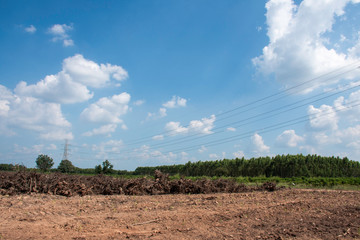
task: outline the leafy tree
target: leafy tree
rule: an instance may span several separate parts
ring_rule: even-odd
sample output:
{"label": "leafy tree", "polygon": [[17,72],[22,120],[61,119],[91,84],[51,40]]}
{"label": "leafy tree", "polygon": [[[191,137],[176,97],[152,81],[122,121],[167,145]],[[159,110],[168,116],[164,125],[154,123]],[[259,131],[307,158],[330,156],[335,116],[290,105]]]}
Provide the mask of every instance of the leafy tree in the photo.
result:
{"label": "leafy tree", "polygon": [[75,168],[71,161],[66,159],[61,161],[58,167],[58,170],[63,173],[69,173],[74,172]]}
{"label": "leafy tree", "polygon": [[113,171],[113,165],[107,160],[102,163],[103,167],[102,168],[102,172],[105,174],[112,173]]}
{"label": "leafy tree", "polygon": [[40,170],[44,172],[49,170],[54,164],[53,160],[51,157],[42,154],[38,156],[36,160],[36,165]]}
{"label": "leafy tree", "polygon": [[95,173],[97,174],[101,174],[102,173],[102,169],[101,165],[96,165],[95,168]]}
{"label": "leafy tree", "polygon": [[105,160],[102,164],[102,166],[100,165],[95,166],[95,172],[98,174],[109,174],[113,173],[114,169],[113,171],[113,165],[107,160]]}

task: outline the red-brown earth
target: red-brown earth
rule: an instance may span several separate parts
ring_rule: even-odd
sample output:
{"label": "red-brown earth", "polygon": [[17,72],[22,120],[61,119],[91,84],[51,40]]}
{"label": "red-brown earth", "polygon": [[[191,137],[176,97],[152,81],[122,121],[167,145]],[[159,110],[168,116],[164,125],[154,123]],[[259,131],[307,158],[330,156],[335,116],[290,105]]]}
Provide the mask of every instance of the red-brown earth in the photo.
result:
{"label": "red-brown earth", "polygon": [[[360,239],[360,191],[316,190],[282,189],[273,191],[269,186],[251,189],[238,184],[221,181],[217,183],[202,182],[198,183],[173,183],[161,175],[155,180],[130,180],[134,191],[140,192],[144,190],[156,195],[125,195],[129,189],[127,183],[118,183],[112,178],[98,175],[98,178],[109,186],[106,193],[115,195],[99,195],[94,187],[89,189],[86,181],[79,180],[77,175],[71,182],[72,175],[57,175],[57,182],[54,175],[39,175],[35,184],[36,174],[28,177],[27,173],[0,173],[0,182],[2,194],[0,198],[0,239],[167,239]],[[166,184],[170,186],[180,186],[179,189],[189,189],[189,186],[206,186],[206,192],[202,187],[193,188],[208,193],[213,185],[215,193],[192,194],[187,193],[173,194],[164,194]],[[115,190],[120,186],[123,194],[114,194]],[[145,187],[136,186],[135,181],[140,181]],[[228,193],[229,189],[239,191],[234,193]],[[69,193],[69,186],[76,186]]]}

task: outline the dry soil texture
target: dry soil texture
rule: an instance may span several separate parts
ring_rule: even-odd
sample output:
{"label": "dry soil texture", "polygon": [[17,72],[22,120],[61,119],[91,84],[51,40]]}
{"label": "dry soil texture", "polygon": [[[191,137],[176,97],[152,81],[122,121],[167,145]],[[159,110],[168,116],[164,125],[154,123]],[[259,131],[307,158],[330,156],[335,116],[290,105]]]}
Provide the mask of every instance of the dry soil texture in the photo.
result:
{"label": "dry soil texture", "polygon": [[147,195],[140,196],[118,195],[92,195],[67,197],[49,194],[0,195],[0,239],[154,239],[359,239],[360,227],[360,192],[354,191],[336,191],[283,189],[274,192],[262,191],[235,193]]}

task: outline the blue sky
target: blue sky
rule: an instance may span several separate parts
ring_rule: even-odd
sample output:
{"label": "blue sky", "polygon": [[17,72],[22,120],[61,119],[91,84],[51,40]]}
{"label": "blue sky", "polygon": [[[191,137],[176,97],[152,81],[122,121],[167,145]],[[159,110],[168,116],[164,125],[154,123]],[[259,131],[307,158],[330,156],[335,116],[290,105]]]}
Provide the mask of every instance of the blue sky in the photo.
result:
{"label": "blue sky", "polygon": [[247,158],[280,154],[318,154],[326,156],[347,156],[353,160],[360,160],[360,80],[360,4],[358,0],[307,0],[301,1],[281,0],[259,1],[140,1],[6,1],[0,0],[0,163],[23,164],[32,168],[39,153],[53,157],[56,168],[62,158],[65,140],[69,142],[69,159],[78,167],[91,168],[107,159],[118,169],[132,170],[139,166],[147,166],[184,163],[190,161],[243,157]]}

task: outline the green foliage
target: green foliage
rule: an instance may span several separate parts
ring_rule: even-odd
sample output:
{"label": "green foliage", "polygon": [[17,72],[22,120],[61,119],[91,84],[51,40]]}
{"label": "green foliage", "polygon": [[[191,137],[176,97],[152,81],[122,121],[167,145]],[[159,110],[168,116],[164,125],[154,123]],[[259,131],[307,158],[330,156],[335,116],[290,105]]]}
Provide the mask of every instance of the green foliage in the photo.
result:
{"label": "green foliage", "polygon": [[70,160],[65,160],[67,159],[63,160],[62,160],[59,165],[57,169],[59,169],[57,170],[63,173],[73,173],[75,170],[76,169]]}
{"label": "green foliage", "polygon": [[14,165],[12,164],[0,164],[0,170],[3,171],[13,171],[14,169]]}
{"label": "green foliage", "polygon": [[297,177],[325,177],[329,178],[340,177],[360,177],[360,162],[352,161],[347,158],[331,157],[323,157],[316,155],[306,155],[299,154],[297,155],[278,155],[272,158],[266,157],[252,158],[248,160],[242,158],[217,160],[215,161],[207,161],[189,162],[185,164],[167,166],[147,167],[138,167],[133,173],[137,175],[152,175],[157,168],[162,172],[172,175],[193,176],[207,176],[211,177],[218,176],[241,177],[261,177],[259,176],[288,178]]}
{"label": "green foliage", "polygon": [[36,160],[36,164],[37,168],[44,172],[50,170],[54,163],[52,158],[46,155],[41,154],[41,155],[38,156]]}
{"label": "green foliage", "polygon": [[114,173],[113,166],[108,160],[105,160],[102,164],[102,166],[100,165],[95,166],[95,173],[100,174],[110,174]]}
{"label": "green foliage", "polygon": [[97,174],[101,174],[102,173],[102,169],[101,165],[96,165],[95,168],[95,173]]}

